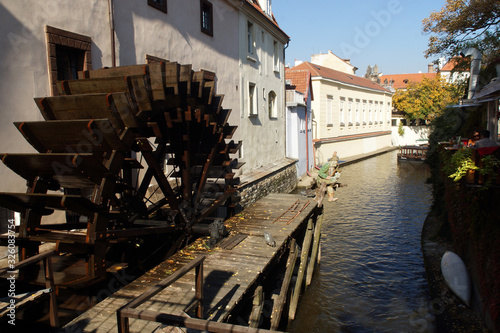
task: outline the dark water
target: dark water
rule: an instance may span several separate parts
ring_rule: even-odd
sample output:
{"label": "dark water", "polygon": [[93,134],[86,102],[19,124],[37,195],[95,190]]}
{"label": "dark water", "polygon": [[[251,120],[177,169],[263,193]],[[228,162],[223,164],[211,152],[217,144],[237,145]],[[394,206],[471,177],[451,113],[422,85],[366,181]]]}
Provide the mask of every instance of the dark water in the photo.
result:
{"label": "dark water", "polygon": [[424,182],[430,175],[426,165],[406,162],[398,165],[395,151],[342,168],[341,182],[349,185],[337,190],[338,202],[325,203],[325,216],[323,224],[321,266],[301,300],[296,318],[288,330],[295,333],[354,332],[433,332],[432,317],[427,310],[429,302],[420,241],[421,228],[431,204],[431,188]]}

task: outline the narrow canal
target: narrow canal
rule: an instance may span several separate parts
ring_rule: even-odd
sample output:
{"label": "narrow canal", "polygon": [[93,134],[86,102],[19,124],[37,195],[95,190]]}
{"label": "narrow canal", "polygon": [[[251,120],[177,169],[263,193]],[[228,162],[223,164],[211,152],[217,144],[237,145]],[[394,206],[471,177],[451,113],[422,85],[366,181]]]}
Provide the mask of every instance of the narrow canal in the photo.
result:
{"label": "narrow canal", "polygon": [[296,318],[288,329],[291,333],[358,332],[433,332],[432,316],[427,312],[428,290],[420,242],[421,229],[431,203],[431,187],[425,183],[430,174],[427,165],[409,162],[397,164],[397,152],[393,151],[342,168],[341,182],[347,185],[335,192],[339,199],[335,203],[325,202],[325,219],[323,225],[321,262],[320,268],[301,300]]}

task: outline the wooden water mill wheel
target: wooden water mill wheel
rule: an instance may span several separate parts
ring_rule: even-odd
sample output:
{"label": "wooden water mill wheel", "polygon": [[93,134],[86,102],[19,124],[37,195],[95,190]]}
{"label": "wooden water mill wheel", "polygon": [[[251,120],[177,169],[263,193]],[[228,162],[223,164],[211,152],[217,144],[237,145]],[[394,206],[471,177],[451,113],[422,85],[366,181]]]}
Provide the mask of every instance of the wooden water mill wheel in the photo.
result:
{"label": "wooden water mill wheel", "polygon": [[[27,193],[0,193],[0,205],[21,213],[18,242],[21,260],[37,254],[41,242],[55,242],[59,251],[79,255],[86,260],[85,279],[90,280],[104,275],[109,264],[107,256],[112,245],[141,236],[178,233],[180,240],[197,230],[210,230],[214,237],[224,229],[220,224],[227,212],[237,201],[236,186],[239,182],[232,171],[242,165],[229,156],[238,152],[239,144],[230,140],[236,128],[227,123],[230,111],[222,108],[223,96],[215,94],[215,74],[207,71],[193,71],[192,66],[165,61],[154,64],[127,66],[80,72],[79,79],[57,82],[60,96],[39,98],[34,99],[45,120],[41,121],[14,123],[22,135],[39,152],[28,154],[0,154],[4,163],[27,181]],[[44,218],[60,210],[66,211],[67,223],[55,224]],[[206,224],[217,220],[219,224]]]}

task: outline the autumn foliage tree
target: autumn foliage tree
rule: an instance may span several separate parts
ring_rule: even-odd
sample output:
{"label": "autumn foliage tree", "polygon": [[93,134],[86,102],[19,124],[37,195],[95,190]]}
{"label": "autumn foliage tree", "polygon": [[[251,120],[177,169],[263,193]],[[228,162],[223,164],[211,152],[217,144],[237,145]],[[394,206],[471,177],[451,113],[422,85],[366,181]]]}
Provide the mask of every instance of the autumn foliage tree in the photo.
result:
{"label": "autumn foliage tree", "polygon": [[422,119],[427,121],[431,121],[442,114],[448,105],[458,103],[459,98],[463,96],[464,86],[460,85],[447,83],[440,75],[436,75],[433,79],[425,78],[420,82],[409,82],[406,90],[398,90],[393,96],[393,106],[398,110],[404,113],[406,118],[412,120]]}
{"label": "autumn foliage tree", "polygon": [[427,58],[434,55],[442,55],[451,58],[459,55],[462,50],[472,47],[477,48],[483,55],[483,62],[488,63],[500,56],[500,0],[446,0],[446,3],[440,11],[431,12],[430,16],[422,21],[424,33],[430,34],[428,48],[425,54]]}

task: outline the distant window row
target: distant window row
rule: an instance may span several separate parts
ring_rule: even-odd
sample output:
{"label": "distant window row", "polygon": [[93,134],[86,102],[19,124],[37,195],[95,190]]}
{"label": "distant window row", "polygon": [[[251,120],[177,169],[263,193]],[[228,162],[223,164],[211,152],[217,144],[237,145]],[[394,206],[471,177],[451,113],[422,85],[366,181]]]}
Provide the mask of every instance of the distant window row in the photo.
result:
{"label": "distant window row", "polygon": [[[209,36],[213,36],[213,7],[211,2],[207,0],[200,0],[200,17],[201,31]],[[167,0],[147,0],[148,5],[157,9],[167,14]]]}
{"label": "distant window row", "polygon": [[[357,125],[376,124],[382,124],[386,119],[389,123],[391,108],[391,103],[387,102],[385,109],[382,101],[377,101],[356,99],[340,97],[339,102],[339,117],[340,125],[345,126],[347,124],[351,126],[355,124]],[[326,107],[326,125],[333,126],[333,96],[327,94]],[[385,112],[385,118],[384,115],[384,110]]]}

